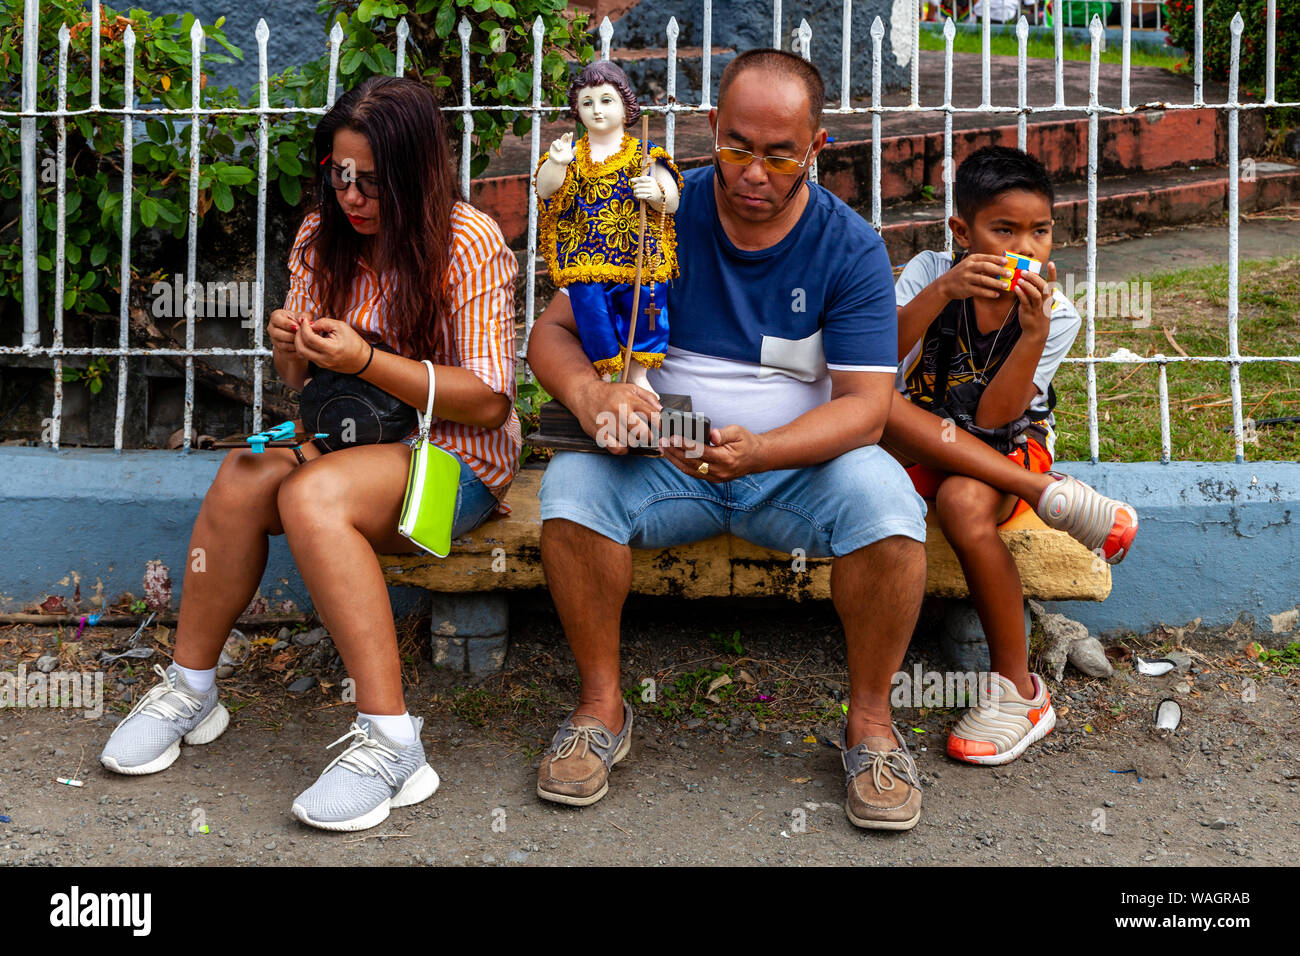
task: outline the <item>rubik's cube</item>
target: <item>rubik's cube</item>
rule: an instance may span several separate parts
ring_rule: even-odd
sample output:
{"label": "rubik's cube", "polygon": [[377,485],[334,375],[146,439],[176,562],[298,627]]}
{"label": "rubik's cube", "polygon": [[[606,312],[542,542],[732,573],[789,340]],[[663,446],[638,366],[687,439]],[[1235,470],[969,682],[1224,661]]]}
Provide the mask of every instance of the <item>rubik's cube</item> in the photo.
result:
{"label": "rubik's cube", "polygon": [[1037,275],[1041,274],[1043,263],[1038,260],[1011,252],[1004,251],[1007,267],[1014,270],[1012,278],[1003,280],[1005,287],[1008,291],[1014,288],[1021,272],[1026,271]]}

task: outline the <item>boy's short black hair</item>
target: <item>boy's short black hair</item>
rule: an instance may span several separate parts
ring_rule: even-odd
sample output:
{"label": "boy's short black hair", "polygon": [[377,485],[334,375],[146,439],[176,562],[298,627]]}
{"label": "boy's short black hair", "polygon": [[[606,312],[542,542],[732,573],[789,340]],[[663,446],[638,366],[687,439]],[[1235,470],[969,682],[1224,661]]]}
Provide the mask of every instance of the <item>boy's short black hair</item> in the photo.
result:
{"label": "boy's short black hair", "polygon": [[1047,198],[1050,207],[1054,202],[1054,191],[1049,174],[1041,162],[1019,149],[1000,146],[986,146],[973,153],[962,162],[956,171],[955,184],[955,201],[958,213],[968,224],[973,224],[976,214],[1007,190],[1018,189],[1037,193]]}

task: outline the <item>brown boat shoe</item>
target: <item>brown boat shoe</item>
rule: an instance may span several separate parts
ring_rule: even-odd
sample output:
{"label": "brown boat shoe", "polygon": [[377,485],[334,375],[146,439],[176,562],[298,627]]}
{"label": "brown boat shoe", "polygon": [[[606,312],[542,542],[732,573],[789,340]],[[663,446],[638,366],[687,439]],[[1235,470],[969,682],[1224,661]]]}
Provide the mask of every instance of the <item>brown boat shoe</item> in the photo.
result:
{"label": "brown boat shoe", "polygon": [[847,748],[846,726],[841,735],[842,759],[846,774],[847,796],[845,810],[850,823],[861,828],[899,831],[912,829],[919,820],[922,798],[917,767],[896,727],[891,727],[895,740],[880,736],[868,736],[852,749]]}
{"label": "brown boat shoe", "polygon": [[598,718],[575,712],[569,715],[556,732],[538,770],[537,794],[541,799],[574,806],[587,806],[600,800],[608,791],[609,770],[629,753],[633,713],[631,706],[624,700],[624,724],[620,733],[614,736]]}

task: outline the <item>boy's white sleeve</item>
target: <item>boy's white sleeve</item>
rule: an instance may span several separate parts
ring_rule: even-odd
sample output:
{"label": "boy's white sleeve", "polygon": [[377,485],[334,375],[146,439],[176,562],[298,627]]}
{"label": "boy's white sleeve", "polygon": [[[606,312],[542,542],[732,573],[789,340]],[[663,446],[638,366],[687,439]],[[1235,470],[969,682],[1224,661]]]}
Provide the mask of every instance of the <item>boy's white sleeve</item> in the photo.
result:
{"label": "boy's white sleeve", "polygon": [[945,253],[927,250],[921,252],[909,261],[896,281],[895,288],[897,306],[903,307],[932,282],[944,273],[952,264],[951,256]]}
{"label": "boy's white sleeve", "polygon": [[1033,409],[1046,409],[1048,389],[1061,362],[1072,346],[1081,326],[1081,318],[1072,302],[1058,289],[1053,293],[1053,306],[1048,337],[1034,375],[1034,383],[1039,393],[1030,404]]}
{"label": "boy's white sleeve", "polygon": [[[925,250],[911,259],[900,274],[895,285],[896,303],[901,309],[926,287],[950,268],[952,264],[952,257],[946,253]],[[899,364],[896,374],[895,388],[899,393],[908,394],[903,371],[915,360],[924,339],[922,335]]]}

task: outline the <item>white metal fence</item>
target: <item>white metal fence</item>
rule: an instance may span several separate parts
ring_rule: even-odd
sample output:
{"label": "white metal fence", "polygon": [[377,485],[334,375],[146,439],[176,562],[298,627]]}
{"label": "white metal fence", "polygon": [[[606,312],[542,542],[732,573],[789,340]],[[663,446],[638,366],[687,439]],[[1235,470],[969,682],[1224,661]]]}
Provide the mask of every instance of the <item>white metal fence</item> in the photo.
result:
{"label": "white metal fence", "polygon": [[[99,94],[99,3],[92,2],[91,94],[88,106],[70,110],[65,92],[69,35],[66,25],[59,31],[57,110],[37,112],[38,0],[25,0],[21,111],[0,110],[0,122],[21,124],[24,321],[21,346],[0,347],[0,355],[49,356],[55,369],[52,446],[58,449],[63,399],[62,358],[75,355],[118,358],[114,448],[122,449],[129,358],[172,355],[185,357],[184,448],[193,440],[194,356],[241,356],[253,359],[253,428],[261,429],[263,362],[272,353],[263,345],[267,159],[267,134],[270,117],[298,113],[323,115],[335,101],[341,29],[336,23],[330,34],[330,71],[325,104],[306,108],[269,107],[266,23],[260,20],[255,31],[259,65],[259,106],[251,108],[204,110],[199,76],[202,27],[196,21],[191,31],[192,97],[189,109],[143,108],[135,104],[132,83],[134,35],[129,27],[124,32],[126,101],[120,107],[101,104]],[[1097,100],[1102,26],[1095,16],[1090,26],[1091,52],[1087,103],[1065,103],[1062,19],[1055,18],[1055,101],[1035,108],[1027,103],[1026,60],[1028,21],[1021,15],[1016,25],[1019,48],[1016,104],[992,103],[988,5],[983,20],[981,103],[971,108],[952,104],[954,23],[944,23],[945,55],[943,100],[927,106],[920,102],[919,33],[912,20],[909,103],[892,107],[881,102],[881,71],[884,24],[878,16],[870,28],[873,67],[869,105],[854,105],[850,97],[852,0],[843,0],[840,100],[827,114],[870,114],[872,123],[871,223],[881,229],[881,118],[887,113],[919,111],[943,115],[945,169],[952,169],[953,114],[968,112],[1016,119],[1019,147],[1025,148],[1027,117],[1035,112],[1077,113],[1088,120],[1085,356],[1064,361],[1086,364],[1090,458],[1098,460],[1097,364],[1157,364],[1162,462],[1171,460],[1167,366],[1183,363],[1220,363],[1229,365],[1236,461],[1244,460],[1240,366],[1260,362],[1300,363],[1300,356],[1242,356],[1238,346],[1238,121],[1241,110],[1300,105],[1275,101],[1276,0],[1267,0],[1266,92],[1263,102],[1240,102],[1238,92],[1242,15],[1214,28],[1231,30],[1231,73],[1225,103],[1206,103],[1203,96],[1203,0],[1196,0],[1192,102],[1130,102],[1131,0],[1122,0],[1121,103],[1107,106]],[[1227,355],[1096,355],[1098,117],[1152,110],[1224,110],[1228,127]],[[249,348],[195,348],[195,297],[200,149],[198,118],[218,113],[258,115],[256,266]],[[191,141],[184,349],[131,348],[128,339],[133,121],[162,115],[190,117]],[[121,278],[117,348],[74,348],[64,345],[66,119],[85,114],[120,116],[123,120]],[[37,285],[36,123],[46,117],[56,121],[57,219],[51,344],[40,343]],[[468,199],[474,111],[493,110],[531,114],[530,171],[540,159],[540,119],[555,111],[542,103],[541,75],[543,27],[540,17],[533,25],[533,72],[530,104],[492,107],[471,103],[470,22],[461,19],[461,104],[444,106],[444,111],[464,115],[459,186]],[[690,105],[676,102],[678,24],[674,18],[667,23],[666,105],[644,107],[665,114],[665,147],[674,150],[676,114],[706,112],[711,108],[712,2],[702,0],[701,103]],[[537,210],[530,191],[526,254],[525,317],[529,331],[536,312]],[[794,32],[794,51],[808,58],[813,31],[804,20]],[[408,29],[404,20],[397,24],[396,73],[403,73]],[[601,56],[609,58],[614,29],[607,17],[598,28]],[[773,46],[783,46],[782,0],[773,2]],[[952,189],[945,189],[945,216],[953,213]]]}
{"label": "white metal fence", "polygon": [[[1020,0],[1015,5],[1018,9],[1018,15],[1024,15],[1031,26],[1048,25],[1048,21],[1058,19],[1056,11],[1060,7],[1060,17],[1066,27],[1088,28],[1090,20],[1089,13],[1104,5],[1112,9],[1121,6],[1118,0],[1032,0]],[[1163,31],[1164,0],[1132,0],[1131,7],[1121,10],[1121,15],[1135,31]],[[985,8],[992,9],[992,3],[987,0],[965,0],[965,5],[960,0],[953,6],[956,19],[971,23],[982,18]],[[932,5],[922,1],[920,13],[921,20],[934,22],[942,18],[936,15],[941,7],[938,3]],[[1003,19],[998,19],[999,24],[1013,22]],[[1003,4],[1004,10],[1013,4]]]}

